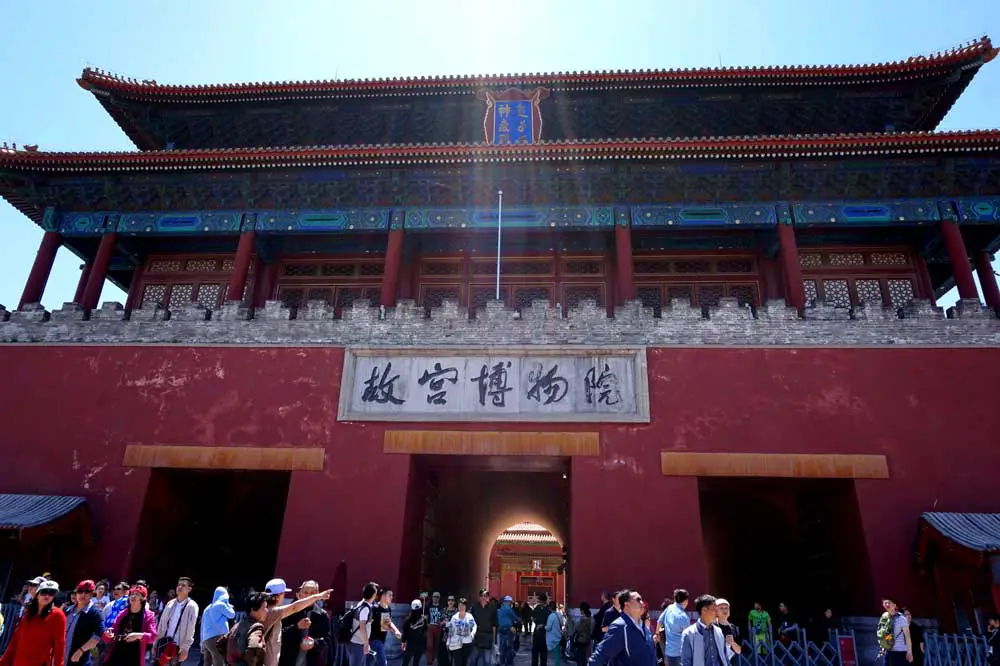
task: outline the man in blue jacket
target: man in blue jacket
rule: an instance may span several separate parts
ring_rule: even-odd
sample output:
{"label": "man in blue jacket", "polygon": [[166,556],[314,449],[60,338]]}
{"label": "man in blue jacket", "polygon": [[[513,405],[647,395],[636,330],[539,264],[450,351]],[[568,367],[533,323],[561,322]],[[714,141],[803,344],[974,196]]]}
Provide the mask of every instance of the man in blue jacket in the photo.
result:
{"label": "man in blue jacket", "polygon": [[513,645],[515,625],[521,621],[519,614],[513,607],[513,598],[505,595],[501,606],[498,611],[498,640],[501,666],[512,666],[514,659],[514,652]]}
{"label": "man in blue jacket", "polygon": [[643,601],[641,595],[637,592],[626,589],[617,594],[621,615],[609,625],[608,630],[603,639],[595,648],[587,666],[656,666],[656,657],[651,632],[641,619],[643,612]]}

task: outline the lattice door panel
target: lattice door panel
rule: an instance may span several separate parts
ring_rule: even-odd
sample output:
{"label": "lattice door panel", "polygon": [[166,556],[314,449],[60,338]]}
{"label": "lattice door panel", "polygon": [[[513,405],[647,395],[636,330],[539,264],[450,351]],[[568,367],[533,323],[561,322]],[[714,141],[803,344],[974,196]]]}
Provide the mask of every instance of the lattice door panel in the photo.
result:
{"label": "lattice door panel", "polygon": [[663,289],[658,285],[637,285],[636,292],[637,299],[641,301],[644,307],[652,308],[655,317],[660,317],[662,312],[663,300]]}
{"label": "lattice door panel", "polygon": [[563,285],[563,297],[564,311],[579,307],[580,303],[585,300],[591,300],[595,301],[598,307],[604,307],[605,303],[604,292],[605,288],[603,284],[596,284],[592,285]]}
{"label": "lattice door panel", "polygon": [[[469,288],[471,289],[470,310],[473,317],[477,311],[485,309],[488,303],[495,300],[496,296],[496,291],[495,287],[474,286]],[[510,287],[501,285],[500,292],[500,297],[503,302],[508,308],[510,303]]]}
{"label": "lattice door panel", "polygon": [[421,305],[428,309],[437,307],[441,307],[445,300],[450,300],[462,302],[462,288],[457,285],[422,285],[421,290]]}
{"label": "lattice door panel", "polygon": [[540,287],[514,287],[514,307],[519,310],[529,307],[537,300],[543,300],[551,305],[551,287],[546,286]]}
{"label": "lattice door panel", "polygon": [[206,308],[213,309],[218,308],[225,290],[225,285],[219,284],[202,284],[198,287],[196,299],[198,304]]}
{"label": "lattice door panel", "polygon": [[286,308],[296,308],[304,306],[306,299],[306,290],[301,288],[296,288],[280,287],[278,291],[278,298]]}
{"label": "lattice door panel", "polygon": [[152,308],[158,305],[162,307],[166,307],[168,284],[146,284],[143,289],[142,300],[141,298],[140,308]]}
{"label": "lattice door panel", "polygon": [[673,285],[666,287],[666,305],[670,305],[672,301],[677,305],[684,306],[686,302],[691,301],[692,304],[696,304],[694,296],[694,292],[691,285]]}

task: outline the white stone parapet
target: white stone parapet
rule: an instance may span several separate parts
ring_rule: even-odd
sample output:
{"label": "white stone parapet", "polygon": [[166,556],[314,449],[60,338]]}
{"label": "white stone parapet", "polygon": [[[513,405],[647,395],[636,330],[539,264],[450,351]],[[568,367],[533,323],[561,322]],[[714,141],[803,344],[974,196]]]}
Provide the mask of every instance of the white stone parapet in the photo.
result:
{"label": "white stone parapet", "polygon": [[442,345],[610,345],[855,346],[894,345],[939,346],[1000,346],[1000,318],[974,301],[960,302],[950,320],[927,300],[916,300],[903,308],[864,304],[849,310],[820,302],[801,313],[779,301],[769,301],[754,311],[727,297],[706,312],[687,301],[672,301],[657,317],[638,301],[629,301],[608,318],[607,310],[590,299],[566,310],[539,300],[517,312],[494,300],[470,317],[468,310],[452,300],[428,311],[406,299],[393,308],[379,308],[359,299],[335,318],[335,309],[321,300],[293,310],[276,301],[268,301],[263,308],[252,309],[233,301],[213,311],[195,304],[173,311],[157,306],[126,311],[119,303],[107,303],[88,314],[76,304],[67,304],[50,314],[40,304],[30,304],[21,311],[8,311],[0,305],[0,342],[88,343],[93,344],[186,344],[427,346]]}

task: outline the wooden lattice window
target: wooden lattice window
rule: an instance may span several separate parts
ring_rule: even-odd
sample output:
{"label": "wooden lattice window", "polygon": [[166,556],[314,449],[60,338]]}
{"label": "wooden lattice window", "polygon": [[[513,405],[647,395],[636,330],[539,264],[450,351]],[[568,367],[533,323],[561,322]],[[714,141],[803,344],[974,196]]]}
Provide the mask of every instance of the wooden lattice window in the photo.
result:
{"label": "wooden lattice window", "polygon": [[318,274],[320,268],[318,264],[291,263],[283,265],[283,275],[292,277],[313,276]]}
{"label": "wooden lattice window", "polygon": [[177,308],[190,303],[194,300],[195,284],[174,284],[170,290],[170,303],[172,307]]}
{"label": "wooden lattice window", "polygon": [[560,268],[563,275],[576,275],[597,276],[603,274],[603,262],[599,260],[586,260],[581,259],[577,260],[565,260]]}
{"label": "wooden lattice window", "polygon": [[442,261],[423,261],[421,267],[421,273],[423,276],[434,277],[456,276],[464,274],[464,264],[460,261]]}
{"label": "wooden lattice window", "polygon": [[165,307],[167,300],[167,293],[169,285],[161,283],[145,284],[144,286],[140,306],[142,308],[151,308],[157,306]]}
{"label": "wooden lattice window", "polygon": [[636,274],[646,274],[650,275],[657,274],[666,274],[671,272],[672,262],[665,259],[635,259],[633,263],[633,272]]}
{"label": "wooden lattice window", "polygon": [[563,286],[564,302],[566,312],[572,308],[577,308],[585,300],[594,300],[599,307],[604,307],[604,285],[574,285],[570,284]]}
{"label": "wooden lattice window", "polygon": [[655,317],[661,317],[662,301],[662,287],[658,285],[637,285],[636,292],[637,299],[641,301],[644,307],[652,308]]}
{"label": "wooden lattice window", "polygon": [[321,266],[320,273],[322,276],[331,277],[353,277],[356,272],[356,267],[354,263],[326,263]]}
{"label": "wooden lattice window", "polygon": [[422,287],[421,298],[421,303],[426,309],[441,307],[445,300],[461,301],[462,292],[461,287],[454,285],[426,285]]}
{"label": "wooden lattice window", "polygon": [[514,292],[514,300],[515,308],[520,309],[529,307],[537,300],[543,300],[551,304],[551,287],[515,287]]}

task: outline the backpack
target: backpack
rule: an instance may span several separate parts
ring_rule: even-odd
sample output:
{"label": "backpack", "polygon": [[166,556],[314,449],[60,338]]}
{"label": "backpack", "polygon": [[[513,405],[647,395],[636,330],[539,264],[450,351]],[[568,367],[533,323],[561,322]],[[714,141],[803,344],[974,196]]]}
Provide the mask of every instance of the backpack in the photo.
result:
{"label": "backpack", "polygon": [[362,602],[340,615],[336,617],[333,634],[337,643],[342,644],[350,643],[352,638],[358,627],[354,627],[354,622],[357,616],[357,611],[366,604]]}
{"label": "backpack", "polygon": [[[244,662],[247,649],[247,645],[250,635],[259,627],[263,633],[263,625],[249,617],[246,617],[233,627],[228,634],[219,638],[217,644],[224,655],[227,664],[234,665]],[[273,630],[275,625],[280,627],[280,623],[275,623],[267,633]],[[224,649],[222,642],[225,638]]]}
{"label": "backpack", "polygon": [[876,633],[877,642],[882,651],[889,651],[895,644],[896,637],[893,633],[894,625],[894,617],[887,612],[883,613],[878,622]]}

